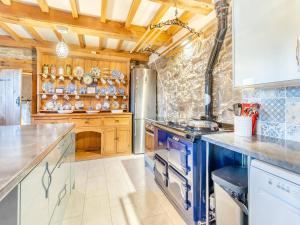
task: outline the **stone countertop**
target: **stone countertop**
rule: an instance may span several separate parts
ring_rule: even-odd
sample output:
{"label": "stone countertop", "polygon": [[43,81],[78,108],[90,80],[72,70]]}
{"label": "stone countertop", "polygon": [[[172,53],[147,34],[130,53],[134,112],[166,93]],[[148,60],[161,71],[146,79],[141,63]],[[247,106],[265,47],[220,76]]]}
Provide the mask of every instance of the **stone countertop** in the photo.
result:
{"label": "stone countertop", "polygon": [[295,172],[300,174],[300,142],[297,142],[280,139],[273,138],[261,136],[245,137],[241,137],[237,136],[232,132],[223,133],[204,135],[202,138],[203,140],[230,150],[244,154],[248,155],[259,160],[264,161],[269,163]]}
{"label": "stone countertop", "polygon": [[36,125],[12,126],[0,126],[0,201],[41,161],[45,158],[50,151],[57,145],[62,138],[74,128],[74,124],[58,124]]}

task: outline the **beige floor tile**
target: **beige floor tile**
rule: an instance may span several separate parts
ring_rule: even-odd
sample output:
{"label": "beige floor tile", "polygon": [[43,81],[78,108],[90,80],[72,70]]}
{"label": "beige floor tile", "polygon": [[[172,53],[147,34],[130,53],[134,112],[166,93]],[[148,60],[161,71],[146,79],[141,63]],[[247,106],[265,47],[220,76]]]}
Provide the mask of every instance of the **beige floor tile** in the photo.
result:
{"label": "beige floor tile", "polygon": [[76,217],[82,217],[84,205],[85,198],[85,194],[83,194],[75,189],[75,190],[72,191],[70,198],[67,205],[64,217],[64,219],[68,219]]}
{"label": "beige floor tile", "polygon": [[113,225],[142,225],[138,216],[137,209],[132,205],[125,205],[125,206],[113,208],[111,208],[111,213]]}
{"label": "beige floor tile", "polygon": [[96,196],[100,196],[107,195],[108,193],[107,189],[107,185],[106,178],[102,176],[100,177],[94,177],[87,180],[86,189],[86,195],[87,197]]}
{"label": "beige floor tile", "polygon": [[67,219],[64,220],[62,224],[63,225],[82,225],[82,218],[80,215],[79,217],[75,217]]}
{"label": "beige floor tile", "polygon": [[161,214],[159,215],[158,215],[151,217],[144,218],[142,221],[142,225],[173,225],[173,224],[167,214]]}

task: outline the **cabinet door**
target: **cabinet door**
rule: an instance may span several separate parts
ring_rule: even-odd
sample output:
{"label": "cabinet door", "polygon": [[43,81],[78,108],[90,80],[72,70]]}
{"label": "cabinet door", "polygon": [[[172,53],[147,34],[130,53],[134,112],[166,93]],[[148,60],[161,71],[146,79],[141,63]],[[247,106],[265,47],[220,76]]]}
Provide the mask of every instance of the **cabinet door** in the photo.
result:
{"label": "cabinet door", "polygon": [[129,153],[131,150],[131,139],[130,130],[127,128],[117,128],[117,153]]}
{"label": "cabinet door", "polygon": [[108,128],[110,129],[105,129],[104,134],[104,146],[103,150],[105,155],[115,154],[116,152],[116,128]]}
{"label": "cabinet door", "polygon": [[45,160],[37,166],[21,183],[21,196],[20,206],[21,204],[20,211],[20,225],[48,225],[49,220],[48,205],[49,204],[48,197],[46,194],[46,190],[49,185],[49,177],[46,160]]}

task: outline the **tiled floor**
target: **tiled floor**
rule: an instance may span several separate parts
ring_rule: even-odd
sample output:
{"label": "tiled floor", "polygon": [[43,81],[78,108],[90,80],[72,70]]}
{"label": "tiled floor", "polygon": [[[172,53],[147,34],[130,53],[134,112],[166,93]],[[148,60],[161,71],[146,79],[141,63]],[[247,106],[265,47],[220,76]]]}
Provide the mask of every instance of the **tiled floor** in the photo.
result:
{"label": "tiled floor", "polygon": [[186,225],[175,209],[169,202],[153,180],[153,175],[144,166],[143,156],[131,156],[129,157],[108,158],[99,160],[76,162],[76,187],[71,196],[66,212],[63,225]]}

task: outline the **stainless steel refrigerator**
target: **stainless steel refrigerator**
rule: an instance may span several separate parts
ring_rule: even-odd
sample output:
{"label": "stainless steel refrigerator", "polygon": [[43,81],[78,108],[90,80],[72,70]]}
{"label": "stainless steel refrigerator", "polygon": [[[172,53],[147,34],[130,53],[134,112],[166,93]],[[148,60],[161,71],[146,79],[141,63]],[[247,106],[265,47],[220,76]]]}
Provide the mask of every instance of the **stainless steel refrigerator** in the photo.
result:
{"label": "stainless steel refrigerator", "polygon": [[156,82],[157,76],[156,71],[143,67],[137,67],[131,70],[131,76],[131,111],[133,114],[133,154],[139,154],[144,153],[145,145],[145,119],[151,119],[156,120]]}

